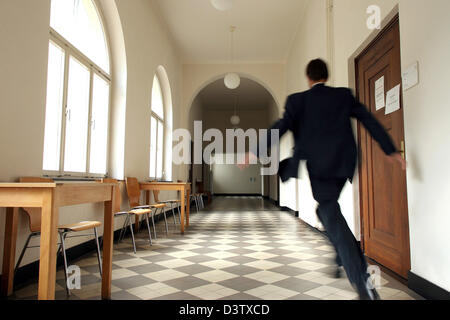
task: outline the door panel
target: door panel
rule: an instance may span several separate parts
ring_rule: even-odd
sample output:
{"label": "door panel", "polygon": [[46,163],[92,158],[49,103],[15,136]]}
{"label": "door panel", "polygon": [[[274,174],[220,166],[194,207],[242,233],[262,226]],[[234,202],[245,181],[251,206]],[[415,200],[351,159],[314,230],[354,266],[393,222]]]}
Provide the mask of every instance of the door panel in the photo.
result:
{"label": "door panel", "polygon": [[[409,236],[406,181],[406,175],[399,165],[389,162],[383,151],[362,126],[358,124],[358,137],[360,145],[360,182],[362,226],[362,243],[366,255],[400,275],[406,278],[410,267]],[[385,116],[385,107],[377,111],[375,103],[375,82],[383,76],[385,83],[385,93],[401,83],[400,38],[398,16],[379,35],[356,60],[357,95],[360,101],[366,105],[391,136],[398,149],[404,140],[403,106],[398,111]]]}

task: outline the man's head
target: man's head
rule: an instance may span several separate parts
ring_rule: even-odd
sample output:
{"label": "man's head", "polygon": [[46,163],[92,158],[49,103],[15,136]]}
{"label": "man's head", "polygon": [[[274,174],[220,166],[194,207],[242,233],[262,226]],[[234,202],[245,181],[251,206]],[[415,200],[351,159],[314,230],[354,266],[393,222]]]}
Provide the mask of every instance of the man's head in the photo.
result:
{"label": "man's head", "polygon": [[310,88],[315,84],[321,82],[326,82],[328,79],[329,75],[327,65],[323,60],[320,59],[316,59],[311,61],[308,65],[306,70],[306,74],[308,79],[309,86]]}

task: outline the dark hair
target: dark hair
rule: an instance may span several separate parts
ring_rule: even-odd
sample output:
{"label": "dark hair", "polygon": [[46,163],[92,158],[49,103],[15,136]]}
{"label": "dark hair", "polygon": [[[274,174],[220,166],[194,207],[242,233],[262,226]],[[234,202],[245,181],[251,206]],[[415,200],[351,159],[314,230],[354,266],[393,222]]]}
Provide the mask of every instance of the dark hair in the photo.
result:
{"label": "dark hair", "polygon": [[315,81],[324,80],[328,80],[329,75],[327,65],[323,60],[319,59],[315,59],[310,62],[309,63],[307,67],[306,73],[309,79]]}

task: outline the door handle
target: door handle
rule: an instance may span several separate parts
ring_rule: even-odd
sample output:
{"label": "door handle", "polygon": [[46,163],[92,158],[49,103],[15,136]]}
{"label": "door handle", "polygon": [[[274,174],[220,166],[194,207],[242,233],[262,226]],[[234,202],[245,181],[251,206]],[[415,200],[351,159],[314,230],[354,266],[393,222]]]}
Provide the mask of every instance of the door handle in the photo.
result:
{"label": "door handle", "polygon": [[405,159],[405,142],[403,141],[401,141],[401,150],[400,152],[403,159],[404,161]]}

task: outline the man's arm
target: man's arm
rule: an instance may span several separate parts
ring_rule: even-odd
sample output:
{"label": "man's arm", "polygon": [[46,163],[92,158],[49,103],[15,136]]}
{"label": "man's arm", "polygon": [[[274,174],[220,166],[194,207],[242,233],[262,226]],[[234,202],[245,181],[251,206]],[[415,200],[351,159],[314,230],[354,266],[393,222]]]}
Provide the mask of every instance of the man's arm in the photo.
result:
{"label": "man's arm", "polygon": [[372,114],[368,110],[365,106],[357,101],[352,94],[352,102],[351,117],[355,118],[363,124],[370,134],[378,143],[387,156],[397,152],[397,150],[391,138],[384,128]]}
{"label": "man's arm", "polygon": [[[285,111],[283,117],[274,123],[268,131],[267,136],[267,151],[271,148],[273,144],[271,137],[271,130],[279,130],[279,139],[290,130],[293,131],[294,121],[294,117],[293,106],[290,97],[288,97],[286,103],[285,107]],[[245,159],[245,163],[237,165],[242,169],[245,168],[254,160],[258,158],[260,153],[260,149],[259,144],[257,148],[255,155],[253,152],[247,152]]]}
{"label": "man's arm", "polygon": [[[293,131],[294,121],[294,115],[292,103],[290,99],[290,97],[288,97],[285,106],[285,111],[283,117],[277,121],[272,125],[268,131],[267,138],[267,150],[269,150],[273,144],[272,140],[271,139],[271,131],[274,130],[279,130],[279,137],[281,140],[281,137],[285,135],[289,130]],[[258,156],[259,154],[259,147],[258,149]]]}
{"label": "man's arm", "polygon": [[406,162],[401,156],[394,144],[391,138],[382,125],[378,121],[369,111],[364,105],[357,101],[353,94],[349,91],[352,100],[351,117],[353,117],[360,121],[370,134],[378,143],[386,155],[388,155],[391,162],[396,161],[402,165],[402,169],[405,170],[406,168]]}

